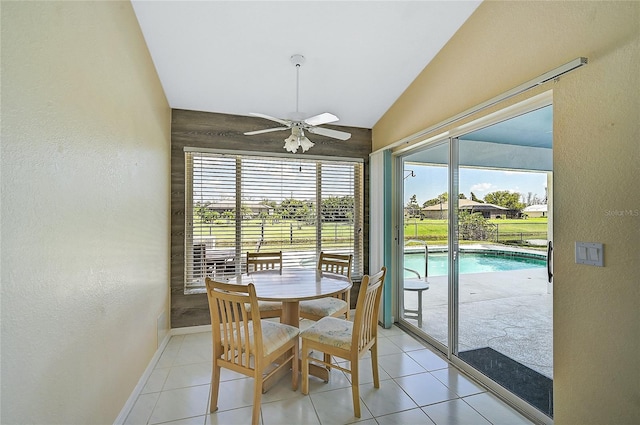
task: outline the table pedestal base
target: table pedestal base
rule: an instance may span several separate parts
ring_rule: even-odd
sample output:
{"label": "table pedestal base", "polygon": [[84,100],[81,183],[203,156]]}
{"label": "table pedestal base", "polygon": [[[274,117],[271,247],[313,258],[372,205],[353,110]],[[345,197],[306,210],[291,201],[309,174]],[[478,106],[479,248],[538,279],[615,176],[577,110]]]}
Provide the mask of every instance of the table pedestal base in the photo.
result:
{"label": "table pedestal base", "polygon": [[[288,301],[282,303],[282,312],[281,323],[282,323],[300,328],[299,301]],[[263,393],[275,385],[283,376],[288,374],[291,370],[290,369],[282,368],[267,380],[263,381]],[[310,364],[309,374],[319,378],[326,382],[329,380],[329,370],[321,366]],[[299,369],[301,371],[302,366],[300,360]]]}

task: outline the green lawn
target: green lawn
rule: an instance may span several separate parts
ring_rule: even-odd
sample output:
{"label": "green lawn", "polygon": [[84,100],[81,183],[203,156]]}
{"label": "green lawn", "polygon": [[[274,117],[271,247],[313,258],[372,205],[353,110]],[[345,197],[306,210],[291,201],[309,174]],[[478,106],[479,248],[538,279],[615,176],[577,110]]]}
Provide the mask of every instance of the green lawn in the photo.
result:
{"label": "green lawn", "polygon": [[[243,245],[247,248],[254,248],[260,239],[263,238],[262,246],[270,246],[285,250],[289,247],[293,249],[311,249],[315,247],[316,229],[314,225],[309,225],[293,220],[281,220],[277,223],[266,220],[263,227],[262,219],[243,220],[242,235]],[[206,237],[210,236],[215,238],[217,248],[235,246],[235,222],[226,220],[219,220],[213,224],[202,224],[198,222],[194,223],[194,236]],[[348,223],[324,223],[322,229],[322,236],[323,246],[330,247],[351,246],[353,237],[353,225]]]}
{"label": "green lawn", "polygon": [[[548,218],[532,218],[528,219],[501,219],[487,220],[491,223],[497,226],[498,242],[505,243],[517,243],[526,239],[546,239],[548,224]],[[447,244],[447,239],[448,221],[435,219],[409,219],[405,221],[404,230],[405,241],[410,245],[420,243],[411,241],[423,241],[428,243]],[[477,241],[467,241],[470,243]]]}
{"label": "green lawn", "polygon": [[[315,226],[309,225],[293,220],[281,220],[277,223],[266,220],[264,226],[261,219],[243,221],[242,237],[243,243],[247,248],[255,247],[263,234],[263,241],[262,246],[270,246],[286,250],[287,248],[296,249],[307,248],[312,249],[315,245],[316,231]],[[488,220],[497,227],[498,240],[487,241],[489,242],[510,243],[519,244],[528,239],[546,239],[548,224],[548,218],[532,218],[528,219],[506,219]],[[427,219],[407,219],[404,227],[405,241],[422,241],[413,243],[447,244],[447,220]],[[212,224],[201,224],[197,220],[194,224],[194,236],[206,237],[210,236],[215,237],[217,247],[231,247],[235,245],[235,222],[226,220],[219,220]],[[324,223],[322,230],[322,239],[323,245],[328,247],[351,246],[353,235],[353,226],[348,223]],[[464,241],[461,243],[473,243],[479,241]]]}

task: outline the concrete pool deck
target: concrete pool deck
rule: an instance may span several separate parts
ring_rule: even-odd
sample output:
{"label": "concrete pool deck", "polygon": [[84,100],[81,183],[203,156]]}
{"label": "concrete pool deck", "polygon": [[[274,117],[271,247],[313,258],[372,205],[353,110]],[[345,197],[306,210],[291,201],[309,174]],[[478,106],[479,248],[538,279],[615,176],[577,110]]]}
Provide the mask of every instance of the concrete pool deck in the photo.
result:
{"label": "concrete pool deck", "polygon": [[[553,378],[552,294],[548,292],[546,267],[512,271],[460,274],[460,301],[459,350],[464,351],[479,348],[490,347],[548,377]],[[446,344],[448,332],[448,289],[446,276],[428,277],[430,289],[423,292],[423,319],[422,330],[440,342]],[[479,250],[520,253],[546,257],[546,251],[486,243],[460,245],[461,251],[475,251]],[[404,306],[409,309],[417,309],[417,292],[404,291]],[[405,247],[405,252],[424,252],[424,246]],[[429,251],[446,251],[446,246],[430,246]],[[410,323],[417,326],[417,319],[406,319]],[[284,252],[283,257],[298,255],[294,253]]]}
{"label": "concrete pool deck", "polygon": [[[485,347],[490,347],[550,378],[553,377],[552,295],[547,291],[547,273],[545,268],[500,272],[460,274],[459,297],[460,306],[459,323],[459,350],[463,351]],[[423,292],[423,319],[422,330],[435,339],[446,344],[448,332],[448,288],[446,276],[428,277],[430,289]],[[417,309],[417,292],[404,291],[404,306],[409,309]],[[407,319],[411,323],[417,326],[417,320]]]}

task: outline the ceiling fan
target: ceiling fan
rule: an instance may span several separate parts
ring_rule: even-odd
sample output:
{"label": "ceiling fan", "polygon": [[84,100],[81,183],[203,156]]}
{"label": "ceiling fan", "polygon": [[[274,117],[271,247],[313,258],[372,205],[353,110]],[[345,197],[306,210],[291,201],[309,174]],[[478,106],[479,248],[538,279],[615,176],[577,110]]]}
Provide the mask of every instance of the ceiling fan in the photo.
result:
{"label": "ceiling fan", "polygon": [[291,56],[291,61],[296,67],[296,112],[291,114],[291,119],[282,119],[259,113],[250,113],[251,115],[273,121],[282,125],[281,127],[245,132],[244,135],[254,135],[285,130],[291,130],[291,135],[285,139],[284,149],[295,154],[300,147],[304,153],[315,145],[305,135],[305,131],[311,133],[341,140],[347,140],[351,137],[351,133],[325,128],[317,127],[321,125],[333,122],[338,121],[338,117],[328,112],[323,113],[307,118],[303,118],[304,114],[298,111],[299,95],[299,69],[306,59],[301,55],[298,54]]}

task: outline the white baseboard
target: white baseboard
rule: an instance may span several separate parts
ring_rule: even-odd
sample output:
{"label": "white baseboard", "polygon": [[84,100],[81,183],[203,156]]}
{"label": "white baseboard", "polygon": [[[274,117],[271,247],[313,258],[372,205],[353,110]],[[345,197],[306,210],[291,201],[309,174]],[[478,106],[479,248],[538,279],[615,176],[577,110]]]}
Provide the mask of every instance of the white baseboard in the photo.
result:
{"label": "white baseboard", "polygon": [[196,333],[205,332],[211,332],[211,325],[202,325],[198,326],[195,326],[179,328],[175,328],[171,329],[170,334],[171,335],[180,335]]}
{"label": "white baseboard", "polygon": [[172,335],[181,335],[205,332],[211,332],[211,325],[204,325],[198,326],[171,329],[165,336],[150,361],[147,367],[120,412],[113,425],[123,425],[128,415],[138,398],[147,381],[154,369]]}

